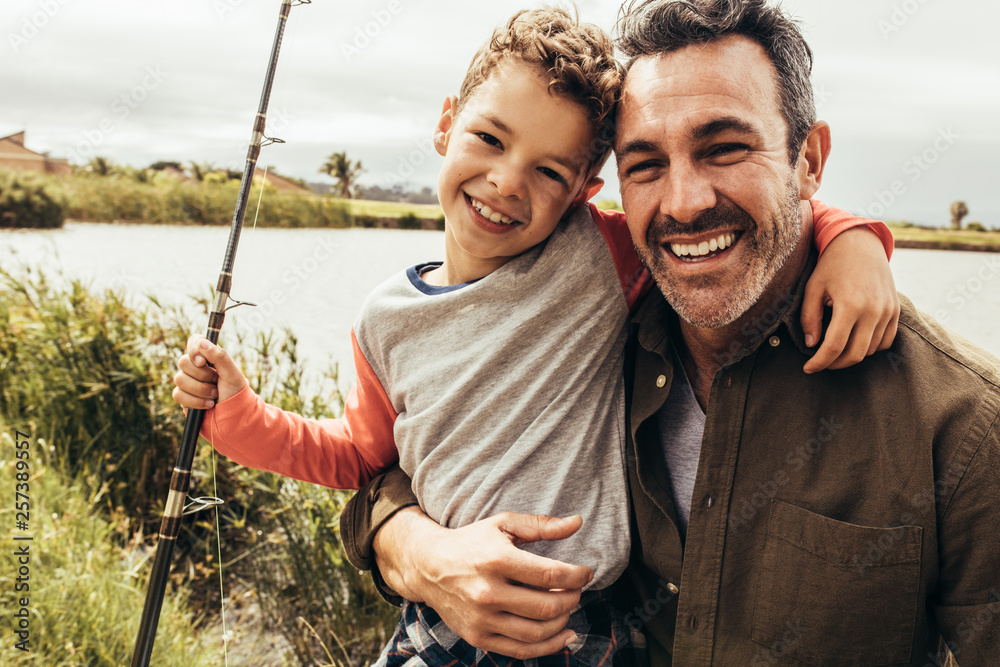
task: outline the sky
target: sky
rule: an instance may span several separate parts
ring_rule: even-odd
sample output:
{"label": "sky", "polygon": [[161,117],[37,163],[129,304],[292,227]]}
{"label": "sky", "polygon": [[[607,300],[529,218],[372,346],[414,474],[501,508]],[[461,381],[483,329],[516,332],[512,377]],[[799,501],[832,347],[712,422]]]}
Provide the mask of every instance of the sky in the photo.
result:
{"label": "sky", "polygon": [[[279,0],[172,0],[168,3],[130,0],[4,0],[0,5],[0,137],[25,129],[27,147],[81,164],[98,154],[120,164],[143,166],[159,160],[192,161],[241,170],[280,8]],[[1000,4],[990,0],[786,0],[782,6],[800,21],[815,56],[813,78],[819,117],[832,125],[833,151],[819,196],[833,205],[880,219],[946,226],[951,201],[966,200],[972,220],[1000,228],[1000,50],[995,29],[1000,22]],[[342,149],[365,166],[362,183],[386,187],[402,181],[411,187],[435,186],[439,159],[429,141],[445,97],[457,93],[467,64],[477,47],[516,10],[540,4],[523,0],[318,0],[291,9],[268,114],[268,133],[288,142],[264,149],[260,162],[285,174],[313,181],[325,180],[317,171],[328,155]],[[621,4],[616,0],[578,0],[580,18],[612,31]],[[608,183],[596,199],[620,199],[612,161],[602,174]]]}

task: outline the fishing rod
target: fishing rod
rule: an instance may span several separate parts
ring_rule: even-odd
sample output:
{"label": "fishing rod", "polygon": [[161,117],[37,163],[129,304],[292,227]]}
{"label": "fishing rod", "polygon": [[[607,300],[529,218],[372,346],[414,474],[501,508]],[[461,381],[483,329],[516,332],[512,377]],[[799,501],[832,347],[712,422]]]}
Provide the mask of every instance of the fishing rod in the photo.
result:
{"label": "fishing rod", "polygon": [[[188,492],[194,455],[205,413],[203,409],[189,409],[176,462],[173,469],[139,630],[131,662],[132,667],[148,667],[169,573],[172,553],[185,511],[184,503]],[[281,141],[264,136],[267,109],[284,30],[291,7],[308,3],[312,0],[282,0],[278,23],[271,51],[263,88],[254,124],[227,246],[217,286],[213,309],[210,314],[206,337],[213,343],[217,343],[230,296],[233,266],[257,161],[261,147]],[[202,502],[195,510],[220,502],[212,498],[213,502]],[[243,303],[233,299],[235,307]]]}

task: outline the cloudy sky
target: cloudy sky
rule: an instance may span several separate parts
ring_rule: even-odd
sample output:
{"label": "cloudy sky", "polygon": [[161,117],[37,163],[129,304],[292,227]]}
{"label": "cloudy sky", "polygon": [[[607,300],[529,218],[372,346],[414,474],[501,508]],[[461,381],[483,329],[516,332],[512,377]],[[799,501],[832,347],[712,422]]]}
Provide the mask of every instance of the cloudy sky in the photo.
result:
{"label": "cloudy sky", "polygon": [[[279,0],[174,0],[160,3],[125,0],[4,0],[0,5],[0,136],[26,129],[28,148],[81,162],[100,154],[118,163],[143,166],[157,160],[196,161],[241,168],[280,4]],[[820,116],[832,124],[835,147],[820,196],[838,206],[884,219],[944,225],[951,201],[965,199],[971,211],[969,219],[1000,227],[1000,49],[995,31],[1000,21],[1000,4],[988,0],[785,0],[784,7],[801,20],[816,57],[814,77]],[[292,8],[269,112],[269,132],[288,143],[267,149],[261,160],[281,172],[310,180],[323,180],[316,172],[328,154],[342,149],[365,163],[367,184],[387,185],[402,178],[414,186],[435,185],[438,159],[427,143],[445,96],[456,93],[466,65],[477,46],[516,9],[537,4],[523,0],[314,0],[311,5]],[[620,7],[618,0],[579,0],[580,17],[611,30]],[[612,168],[605,171],[607,185],[599,198],[619,198]]]}

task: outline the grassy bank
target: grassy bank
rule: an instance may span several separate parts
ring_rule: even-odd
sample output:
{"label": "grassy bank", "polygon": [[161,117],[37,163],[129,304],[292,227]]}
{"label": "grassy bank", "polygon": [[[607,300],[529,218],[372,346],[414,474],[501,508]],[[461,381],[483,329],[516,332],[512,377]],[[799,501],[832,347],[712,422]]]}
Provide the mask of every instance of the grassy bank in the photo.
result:
{"label": "grassy bank", "polygon": [[[0,227],[58,227],[64,217],[83,221],[112,222],[118,221],[169,224],[230,225],[240,185],[238,180],[184,180],[166,173],[133,170],[127,173],[101,176],[87,173],[78,173],[63,177],[40,174],[22,176],[0,171]],[[440,207],[390,202],[346,200],[311,193],[280,190],[265,184],[262,198],[259,184],[251,188],[245,222],[263,227],[302,228],[344,228],[356,226],[370,227],[439,228],[443,219]]]}
{"label": "grassy bank", "polygon": [[[0,268],[0,428],[0,467],[4,488],[13,491],[16,478],[14,430],[29,434],[32,553],[31,651],[18,651],[9,640],[0,649],[0,663],[16,665],[127,665],[137,628],[167,485],[182,430],[183,415],[170,398],[174,363],[193,324],[153,303],[134,305],[115,292],[94,293],[79,284],[42,275],[35,269],[12,270]],[[217,495],[227,501],[216,516],[211,510],[185,518],[175,553],[173,571],[153,657],[154,664],[221,664],[220,536],[232,653],[248,656],[241,664],[252,664],[263,655],[261,646],[277,647],[260,664],[370,664],[388,637],[397,612],[381,601],[370,582],[342,559],[337,518],[348,495],[235,465],[220,457],[214,476],[210,446],[202,440],[195,462],[191,496]],[[317,393],[306,395],[302,389],[307,374],[297,356],[295,337],[288,332],[267,334],[231,345],[255,390],[273,404],[313,417],[335,416],[342,408],[334,370],[326,374]],[[0,577],[0,603],[14,609],[13,564],[5,562]],[[13,522],[12,503],[0,513]]]}
{"label": "grassy bank", "polygon": [[896,246],[900,248],[918,248],[933,249],[1000,252],[1000,232],[989,231],[984,232],[961,230],[933,229],[889,223],[896,242]]}

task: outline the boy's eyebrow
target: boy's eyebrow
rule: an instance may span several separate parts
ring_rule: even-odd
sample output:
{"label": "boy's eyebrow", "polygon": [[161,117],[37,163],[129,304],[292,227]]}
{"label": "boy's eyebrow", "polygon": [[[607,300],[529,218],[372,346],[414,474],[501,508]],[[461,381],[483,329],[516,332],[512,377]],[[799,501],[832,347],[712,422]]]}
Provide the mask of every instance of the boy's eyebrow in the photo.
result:
{"label": "boy's eyebrow", "polygon": [[492,114],[482,114],[482,118],[495,126],[501,131],[509,135],[514,136],[515,134],[507,125],[496,116]]}
{"label": "boy's eyebrow", "polygon": [[[516,133],[512,129],[496,116],[492,114],[484,114],[480,116],[486,121],[493,125],[502,132],[512,137],[516,137]],[[565,167],[570,171],[575,172],[579,170],[579,165],[567,158],[552,154],[550,154],[546,157]]]}

